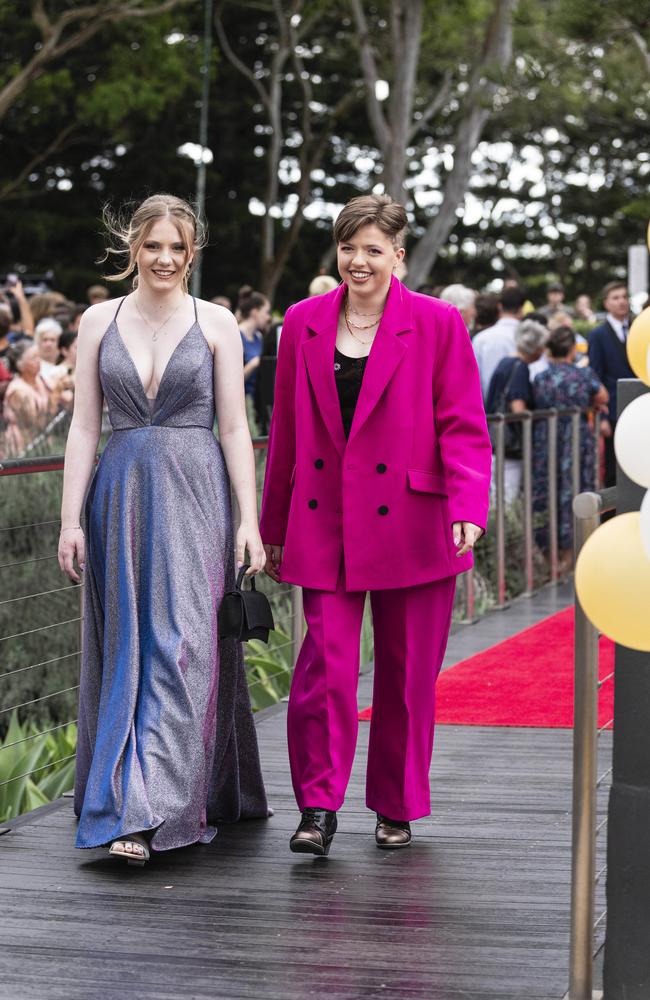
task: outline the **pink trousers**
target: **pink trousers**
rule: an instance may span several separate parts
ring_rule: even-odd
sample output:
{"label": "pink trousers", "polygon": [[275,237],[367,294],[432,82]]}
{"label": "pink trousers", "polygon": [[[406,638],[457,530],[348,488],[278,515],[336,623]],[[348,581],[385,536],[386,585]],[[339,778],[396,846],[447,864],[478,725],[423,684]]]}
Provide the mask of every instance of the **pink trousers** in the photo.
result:
{"label": "pink trousers", "polygon": [[[455,588],[455,576],[416,587],[371,592],[375,648],[374,689],[366,783],[366,805],[393,820],[411,820],[430,814],[429,770],[433,746],[436,682],[448,639]],[[288,742],[293,785],[299,809],[315,807],[338,811],[343,802],[355,755],[358,726],[357,688],[360,656],[360,634],[366,593],[345,591],[343,573],[335,593],[304,589],[304,609],[308,630],[295,668],[288,709]]]}

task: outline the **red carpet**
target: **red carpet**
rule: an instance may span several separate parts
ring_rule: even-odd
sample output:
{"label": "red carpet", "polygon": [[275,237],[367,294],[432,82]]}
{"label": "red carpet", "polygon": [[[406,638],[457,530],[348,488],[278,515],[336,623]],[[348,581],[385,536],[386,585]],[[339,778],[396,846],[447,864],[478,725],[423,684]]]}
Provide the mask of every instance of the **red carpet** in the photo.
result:
{"label": "red carpet", "polygon": [[[438,679],[436,691],[436,720],[437,724],[571,728],[573,724],[573,662],[574,610],[570,608],[549,617],[508,639],[445,670]],[[599,726],[603,726],[612,719],[614,686],[611,678],[601,689],[599,701]],[[608,638],[600,637],[599,675],[602,679],[614,669],[614,644]],[[359,719],[370,720],[371,707],[359,713]]]}

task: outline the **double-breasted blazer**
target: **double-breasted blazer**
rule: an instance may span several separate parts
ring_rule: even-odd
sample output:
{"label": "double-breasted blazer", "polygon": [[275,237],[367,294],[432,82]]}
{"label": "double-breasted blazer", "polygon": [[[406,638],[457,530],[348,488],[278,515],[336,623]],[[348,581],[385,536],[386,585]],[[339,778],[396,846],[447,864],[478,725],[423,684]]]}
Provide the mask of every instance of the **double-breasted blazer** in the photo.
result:
{"label": "double-breasted blazer", "polygon": [[488,517],[491,452],[477,366],[461,313],[445,302],[410,291],[393,277],[383,316],[370,353],[349,437],[345,438],[334,372],[334,356],[338,319],[346,286],[293,305],[287,310],[281,336],[260,525],[263,542],[284,546],[281,580],[323,591],[335,591],[343,559],[347,590],[377,590],[408,587],[454,575],[472,567],[471,553],[457,559],[450,525],[456,521],[468,521],[485,528]]}

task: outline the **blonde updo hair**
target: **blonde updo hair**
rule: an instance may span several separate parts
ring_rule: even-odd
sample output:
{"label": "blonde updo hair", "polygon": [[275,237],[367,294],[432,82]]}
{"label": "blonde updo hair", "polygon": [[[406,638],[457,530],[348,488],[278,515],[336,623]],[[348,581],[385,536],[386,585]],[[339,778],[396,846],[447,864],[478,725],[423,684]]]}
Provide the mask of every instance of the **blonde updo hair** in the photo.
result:
{"label": "blonde updo hair", "polygon": [[[175,226],[188,258],[193,255],[192,263],[187,265],[183,275],[183,288],[187,293],[189,285],[189,276],[197,255],[206,244],[206,227],[191,205],[182,199],[168,194],[155,194],[144,200],[129,218],[123,213],[115,213],[106,205],[103,211],[103,220],[107,230],[115,245],[106,247],[103,263],[112,255],[128,256],[127,264],[120,273],[104,276],[107,281],[119,281],[130,277],[136,270],[136,259],[154,223],[161,219],[169,218]],[[137,273],[133,280],[133,288],[137,287]]]}
{"label": "blonde updo hair", "polygon": [[337,244],[350,240],[358,230],[368,225],[376,225],[391,241],[396,249],[404,246],[408,224],[408,217],[404,207],[387,195],[367,195],[353,198],[343,207],[334,224],[334,238]]}

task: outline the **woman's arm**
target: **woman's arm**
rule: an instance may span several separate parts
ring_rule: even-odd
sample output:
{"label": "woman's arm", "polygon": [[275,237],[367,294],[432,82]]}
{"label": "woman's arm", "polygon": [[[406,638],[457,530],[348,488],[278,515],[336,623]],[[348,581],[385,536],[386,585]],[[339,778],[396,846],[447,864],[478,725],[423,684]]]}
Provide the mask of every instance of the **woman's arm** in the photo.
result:
{"label": "woman's arm", "polygon": [[24,293],[22,282],[18,281],[11,289],[18,303],[20,314],[20,321],[23,333],[31,337],[34,335],[35,326],[30,305]]}
{"label": "woman's arm", "polygon": [[260,366],[261,357],[259,356],[253,358],[245,364],[243,369],[244,381],[246,381],[251,374]]}
{"label": "woman's arm", "polygon": [[78,375],[73,415],[66,445],[61,516],[61,532],[59,544],[59,563],[63,571],[75,582],[80,582],[80,578],[74,567],[74,561],[83,571],[85,560],[85,543],[80,524],[82,506],[95,461],[96,452],[101,431],[102,393],[98,370],[99,348],[115,304],[101,303],[87,310],[83,315],[79,328],[77,369]]}
{"label": "woman's arm", "polygon": [[241,336],[234,316],[226,308],[201,302],[202,310],[210,316],[205,326],[206,335],[214,350],[214,373],[216,405],[219,436],[230,478],[240,512],[240,523],[236,540],[236,556],[238,566],[243,565],[248,548],[250,568],[248,576],[258,572],[264,567],[265,556],[258,526],[254,454],[247,419],[245,403]]}

